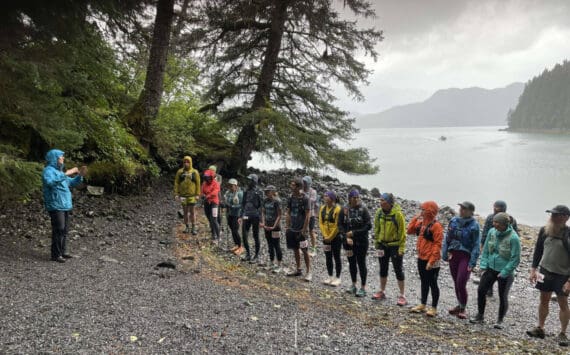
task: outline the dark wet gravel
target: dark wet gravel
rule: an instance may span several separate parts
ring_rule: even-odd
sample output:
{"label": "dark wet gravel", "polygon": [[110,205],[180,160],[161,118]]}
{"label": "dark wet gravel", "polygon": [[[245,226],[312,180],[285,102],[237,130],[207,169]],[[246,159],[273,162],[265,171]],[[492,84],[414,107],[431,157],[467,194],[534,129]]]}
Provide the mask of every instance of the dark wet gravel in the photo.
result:
{"label": "dark wet gravel", "polygon": [[[69,236],[69,250],[78,257],[63,264],[49,262],[49,220],[37,200],[23,206],[2,206],[0,212],[0,353],[335,353],[415,353],[516,352],[540,350],[550,352],[560,350],[551,336],[544,340],[529,340],[523,332],[535,325],[538,294],[526,281],[531,251],[525,250],[525,258],[511,292],[507,330],[495,331],[491,325],[498,306],[497,296],[489,301],[487,314],[490,325],[472,326],[445,313],[454,304],[454,294],[447,268],[443,267],[440,277],[441,294],[440,315],[436,320],[427,320],[395,305],[397,295],[395,281],[391,272],[388,287],[388,299],[379,304],[369,299],[357,299],[345,294],[342,288],[335,289],[320,284],[326,275],[322,250],[313,258],[315,275],[312,283],[289,279],[243,263],[225,253],[214,254],[221,264],[236,266],[236,275],[226,272],[221,283],[218,274],[185,267],[172,256],[178,242],[172,232],[177,223],[176,204],[172,201],[169,184],[165,183],[142,196],[130,197],[112,196],[90,197],[81,192],[75,193],[75,209]],[[407,295],[411,306],[418,300],[419,281],[415,267],[414,238],[409,238],[406,256]],[[369,295],[378,287],[378,260],[369,257]],[[282,292],[255,287],[262,281],[290,290],[291,294],[306,293],[308,298],[290,297]],[[476,308],[476,285],[469,282],[469,310],[472,315]],[[548,330],[553,336],[558,328],[557,314],[552,313],[547,324]],[[154,267],[164,260],[178,265],[176,270]],[[348,267],[343,257],[343,287],[349,284]],[[285,251],[285,265],[293,265],[291,252]],[[417,205],[412,201],[401,201],[408,210]],[[321,190],[336,182],[324,181]],[[230,286],[229,281],[235,281],[240,287]],[[485,338],[485,342],[478,343],[477,337]]]}

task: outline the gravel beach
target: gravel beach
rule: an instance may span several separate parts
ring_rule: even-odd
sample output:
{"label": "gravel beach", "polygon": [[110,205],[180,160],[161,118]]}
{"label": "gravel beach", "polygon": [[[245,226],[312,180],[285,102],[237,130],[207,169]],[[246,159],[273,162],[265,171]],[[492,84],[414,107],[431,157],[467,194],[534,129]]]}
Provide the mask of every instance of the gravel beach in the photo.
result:
{"label": "gravel beach", "polygon": [[[0,207],[0,353],[253,353],[258,354],[295,353],[563,353],[554,340],[558,327],[557,307],[554,302],[547,324],[548,337],[543,340],[529,339],[524,331],[535,326],[538,294],[527,280],[537,228],[522,227],[523,258],[510,294],[510,306],[504,331],[491,328],[498,309],[498,297],[489,299],[486,325],[472,325],[447,314],[447,309],[455,306],[455,297],[447,265],[443,265],[440,277],[441,298],[438,316],[434,320],[410,313],[408,307],[398,307],[395,279],[390,270],[387,300],[376,302],[369,298],[378,285],[378,260],[369,253],[369,297],[357,299],[343,291],[349,282],[347,261],[343,256],[342,287],[334,288],[321,284],[326,275],[323,249],[314,257],[314,275],[312,283],[286,277],[240,261],[237,257],[211,245],[202,216],[199,236],[182,235],[180,222],[176,216],[177,204],[172,200],[170,180],[164,180],[140,196],[89,196],[83,191],[74,192],[74,208],[69,235],[69,251],[76,257],[63,264],[49,261],[50,232],[49,219],[38,199],[23,205]],[[415,237],[408,237],[405,259],[407,297],[411,307],[419,299],[419,282],[415,259]],[[288,178],[297,172],[260,173],[262,183],[273,183],[285,197]],[[330,178],[315,179],[315,187],[320,193],[330,187],[344,194],[350,187]],[[419,202],[399,200],[409,220],[417,211]],[[476,284],[470,281],[468,310],[473,315],[476,310]],[[379,203],[365,190],[363,199],[372,211]],[[454,213],[450,208],[444,208],[439,218],[445,223]],[[220,248],[228,248],[230,238],[226,227]],[[293,265],[292,251],[284,251],[284,264]],[[264,257],[266,253],[265,241],[261,238]]]}

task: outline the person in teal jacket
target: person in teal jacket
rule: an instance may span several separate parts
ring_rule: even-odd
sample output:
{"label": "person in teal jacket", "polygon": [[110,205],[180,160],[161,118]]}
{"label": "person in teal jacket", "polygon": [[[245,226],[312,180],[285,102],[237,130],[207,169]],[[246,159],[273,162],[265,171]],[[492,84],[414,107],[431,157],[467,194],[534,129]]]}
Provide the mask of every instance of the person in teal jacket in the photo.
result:
{"label": "person in teal jacket", "polygon": [[500,301],[498,319],[494,326],[496,329],[503,329],[503,320],[508,308],[508,297],[511,286],[514,280],[514,273],[516,268],[520,262],[520,252],[521,250],[519,237],[510,222],[510,217],[507,213],[499,212],[493,218],[493,227],[488,233],[483,248],[480,263],[480,268],[483,273],[480,282],[478,289],[478,315],[470,320],[473,323],[482,323],[484,319],[487,292],[497,280],[499,287],[499,297]]}
{"label": "person in teal jacket", "polygon": [[50,216],[52,229],[51,260],[59,262],[65,262],[65,259],[72,257],[66,251],[66,238],[68,229],[69,213],[72,209],[72,197],[70,189],[80,184],[87,172],[87,168],[83,166],[80,168],[75,167],[68,170],[64,170],[64,152],[57,149],[52,149],[46,155],[46,166],[43,171],[42,177],[44,205]]}

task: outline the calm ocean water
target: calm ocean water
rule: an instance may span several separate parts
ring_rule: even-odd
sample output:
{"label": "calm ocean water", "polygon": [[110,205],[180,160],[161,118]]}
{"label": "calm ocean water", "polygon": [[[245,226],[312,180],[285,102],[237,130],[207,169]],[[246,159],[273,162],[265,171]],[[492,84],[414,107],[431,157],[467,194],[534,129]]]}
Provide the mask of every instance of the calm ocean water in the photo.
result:
{"label": "calm ocean water", "polygon": [[[508,211],[520,222],[532,225],[542,225],[548,216],[544,211],[560,203],[570,205],[570,135],[556,135],[502,132],[498,130],[502,127],[454,127],[450,128],[414,128],[372,129],[362,130],[349,145],[368,147],[371,157],[376,158],[381,172],[372,176],[354,176],[334,171],[322,171],[344,182],[357,184],[367,188],[377,187],[383,192],[391,192],[404,198],[418,200],[434,200],[441,205],[449,205],[455,208],[458,201],[470,200],[476,205],[476,213],[486,215],[491,212],[493,202],[499,198],[508,202]],[[270,162],[256,154],[251,165],[265,169],[284,167],[296,168],[294,164]],[[441,135],[447,137],[445,141],[440,140]]]}

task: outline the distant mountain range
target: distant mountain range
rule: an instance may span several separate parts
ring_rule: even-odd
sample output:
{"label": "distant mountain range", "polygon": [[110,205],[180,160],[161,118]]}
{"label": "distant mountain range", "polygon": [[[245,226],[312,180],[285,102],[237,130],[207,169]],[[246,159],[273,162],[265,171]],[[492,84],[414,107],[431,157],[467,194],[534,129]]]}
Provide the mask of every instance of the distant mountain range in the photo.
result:
{"label": "distant mountain range", "polygon": [[359,128],[398,127],[406,128],[417,127],[483,126],[507,125],[507,117],[509,110],[515,108],[525,87],[525,83],[514,83],[504,88],[486,89],[476,87],[461,89],[454,88],[437,91],[429,98],[423,102],[397,106],[378,113],[364,115],[357,118],[356,124]]}

